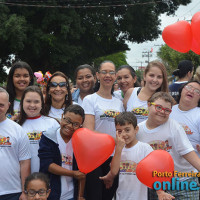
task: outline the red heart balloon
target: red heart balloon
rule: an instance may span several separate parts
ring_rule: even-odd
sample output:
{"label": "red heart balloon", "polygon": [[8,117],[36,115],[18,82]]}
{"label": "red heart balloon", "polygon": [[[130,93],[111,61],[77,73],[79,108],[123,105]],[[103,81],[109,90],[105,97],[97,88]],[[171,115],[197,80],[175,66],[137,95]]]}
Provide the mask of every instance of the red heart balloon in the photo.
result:
{"label": "red heart balloon", "polygon": [[192,43],[192,45],[191,50],[195,53],[199,55],[200,55],[200,44],[198,44],[196,40],[193,38]]}
{"label": "red heart balloon", "polygon": [[186,21],[179,21],[175,23],[166,27],[163,31],[162,33],[162,37],[166,44],[173,49],[179,52],[185,53],[189,51],[191,49],[192,41],[192,37],[191,24]]}
{"label": "red heart balloon", "polygon": [[[194,14],[191,21],[191,28],[193,37],[197,43],[199,47],[200,45],[200,12],[198,12]],[[197,50],[200,51],[200,48]]]}
{"label": "red heart balloon", "polygon": [[72,142],[74,154],[78,165],[79,170],[84,173],[88,173],[92,171],[98,167],[106,161],[110,156],[113,152],[115,147],[115,142],[112,136],[102,133],[96,133],[86,128],[81,128],[76,131],[75,132],[72,137]]}
{"label": "red heart balloon", "polygon": [[161,172],[171,172],[173,176],[174,166],[174,164],[173,159],[170,154],[166,151],[162,150],[155,150],[152,152],[142,160],[139,162],[136,168],[136,174],[138,179],[149,188],[153,188],[153,183],[157,181],[161,182],[164,181],[171,181],[171,178],[173,177],[165,177],[167,176],[162,177],[154,176],[153,178],[153,173],[154,171]]}

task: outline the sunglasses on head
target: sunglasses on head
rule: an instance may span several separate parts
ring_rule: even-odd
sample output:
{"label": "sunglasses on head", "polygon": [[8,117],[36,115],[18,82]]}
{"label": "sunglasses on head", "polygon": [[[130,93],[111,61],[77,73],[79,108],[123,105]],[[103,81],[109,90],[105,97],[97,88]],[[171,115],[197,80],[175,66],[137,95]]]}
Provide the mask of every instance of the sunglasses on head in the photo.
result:
{"label": "sunglasses on head", "polygon": [[50,82],[50,85],[49,83],[50,87],[56,88],[57,86],[62,87],[67,87],[68,86],[67,82],[62,82],[58,83],[54,82]]}

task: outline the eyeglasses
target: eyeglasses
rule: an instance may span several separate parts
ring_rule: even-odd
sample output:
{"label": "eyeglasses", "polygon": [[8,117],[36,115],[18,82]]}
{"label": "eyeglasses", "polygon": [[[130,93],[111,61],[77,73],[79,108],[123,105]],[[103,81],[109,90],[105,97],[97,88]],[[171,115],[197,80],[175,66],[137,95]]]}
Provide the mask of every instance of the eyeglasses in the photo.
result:
{"label": "eyeglasses", "polygon": [[56,88],[57,86],[62,87],[60,88],[67,87],[68,86],[67,82],[62,82],[58,83],[54,82],[50,82],[49,86],[50,84],[50,87]]}
{"label": "eyeglasses", "polygon": [[168,115],[172,112],[172,110],[168,108],[164,108],[160,105],[156,104],[152,102],[150,104],[155,106],[155,110],[158,112],[162,112],[160,111],[164,110],[164,112],[167,116]]}
{"label": "eyeglasses", "polygon": [[98,72],[104,75],[108,74],[111,75],[115,75],[117,73],[114,71],[107,71],[103,70]]}
{"label": "eyeglasses", "polygon": [[48,190],[41,189],[37,191],[33,190],[31,190],[25,191],[25,195],[26,194],[30,197],[34,197],[38,192],[39,196],[44,196],[50,191]]}
{"label": "eyeglasses", "polygon": [[200,90],[195,88],[194,87],[190,85],[187,85],[184,87],[187,91],[192,92],[193,92],[199,96],[200,96]]}
{"label": "eyeglasses", "polygon": [[69,119],[71,118],[66,118],[62,117],[62,118],[67,125],[73,124],[72,125],[74,129],[76,129],[80,128],[82,125],[78,122],[73,122]]}

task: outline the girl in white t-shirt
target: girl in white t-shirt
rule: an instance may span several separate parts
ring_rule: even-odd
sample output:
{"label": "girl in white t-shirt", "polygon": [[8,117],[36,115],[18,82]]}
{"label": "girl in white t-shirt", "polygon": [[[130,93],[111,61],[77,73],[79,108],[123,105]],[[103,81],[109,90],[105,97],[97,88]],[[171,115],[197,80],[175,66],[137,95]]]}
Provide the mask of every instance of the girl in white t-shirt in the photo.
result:
{"label": "girl in white t-shirt", "polygon": [[57,71],[52,75],[48,81],[46,89],[45,105],[44,106],[45,115],[49,116],[56,119],[60,121],[65,107],[67,107],[72,104],[72,97],[70,88],[69,81],[66,75],[63,73],[59,71]]}
{"label": "girl in white t-shirt", "polygon": [[129,88],[139,87],[139,83],[137,81],[137,77],[135,71],[131,66],[127,65],[123,65],[119,67],[117,71],[117,82],[119,86],[120,90],[114,91],[114,95],[117,99],[118,98],[123,101],[125,95]]}
{"label": "girl in white t-shirt", "polygon": [[123,101],[124,103],[124,108],[128,111],[133,111],[137,118],[138,122],[139,123],[147,119],[148,117],[148,109],[147,102],[150,97],[156,92],[160,91],[164,92],[168,92],[168,85],[166,68],[165,67],[161,62],[157,61],[153,61],[149,63],[145,69],[143,77],[144,83],[144,87],[140,88],[131,88],[127,91]]}
{"label": "girl in white t-shirt", "polygon": [[20,101],[22,97],[24,91],[28,86],[33,85],[33,72],[30,66],[25,62],[19,61],[20,62],[15,62],[12,66],[9,72],[7,80],[7,84],[6,89],[9,94],[9,98],[10,106],[7,112],[7,117],[10,118],[15,121],[18,119],[20,108]]}
{"label": "girl in white t-shirt", "polygon": [[59,123],[54,119],[49,117],[44,116],[44,104],[42,92],[38,86],[30,86],[25,89],[25,90],[21,100],[20,114],[19,119],[19,123],[23,128],[27,134],[29,138],[30,143],[31,155],[31,172],[38,172],[39,170],[39,159],[38,154],[39,144],[40,138],[43,132],[50,128],[59,127]]}
{"label": "girl in white t-shirt", "polygon": [[[114,97],[111,92],[112,91],[112,87],[114,83],[116,78],[115,65],[110,61],[104,61],[100,66],[99,70],[96,74],[98,80],[99,88],[97,92],[91,95],[88,95],[84,98],[82,106],[85,111],[85,120],[83,126],[93,131],[102,133],[106,133],[114,137],[115,137],[115,130],[116,132],[115,126],[114,119],[116,115],[123,111],[122,101]],[[107,161],[95,170],[87,175],[86,180],[86,200],[111,200],[117,188],[117,183],[116,181],[112,189],[106,190],[103,184],[99,179],[100,176],[104,176],[109,170],[109,165],[111,160],[111,156]]]}

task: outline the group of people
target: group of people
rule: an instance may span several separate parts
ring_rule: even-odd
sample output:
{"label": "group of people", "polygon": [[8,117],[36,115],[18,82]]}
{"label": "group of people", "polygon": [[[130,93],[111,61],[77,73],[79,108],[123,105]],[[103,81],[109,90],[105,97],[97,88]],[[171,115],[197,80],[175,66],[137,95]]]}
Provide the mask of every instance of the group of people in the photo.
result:
{"label": "group of people", "polygon": [[[192,79],[194,68],[191,61],[181,61],[175,73],[181,84],[174,82],[180,87],[177,93],[172,94],[174,86],[168,86],[166,67],[159,61],[151,61],[145,69],[143,77],[144,85],[140,86],[134,69],[126,64],[117,69],[112,61],[103,61],[96,72],[90,65],[85,64],[77,67],[75,71],[75,77],[77,89],[72,94],[68,77],[63,73],[58,71],[52,74],[46,85],[46,92],[44,97],[40,88],[34,84],[34,77],[31,67],[25,62],[20,61],[13,64],[8,75],[6,89],[0,88],[0,155],[2,162],[0,166],[0,200],[7,200],[45,199],[54,200],[112,200],[115,195],[117,200],[139,199],[143,200],[150,199],[199,199],[199,190],[169,191],[157,191],[149,189],[138,180],[135,172],[137,164],[153,150],[162,149],[168,151],[173,158],[176,171],[183,172],[200,171],[200,107],[200,81]],[[81,127],[87,128],[95,132],[109,134],[115,139],[116,145],[115,150],[103,164],[88,174],[83,173],[79,171],[73,152],[71,139],[75,131]],[[198,182],[198,177],[184,177],[179,181]],[[120,89],[115,91],[113,86],[116,81]]]}

